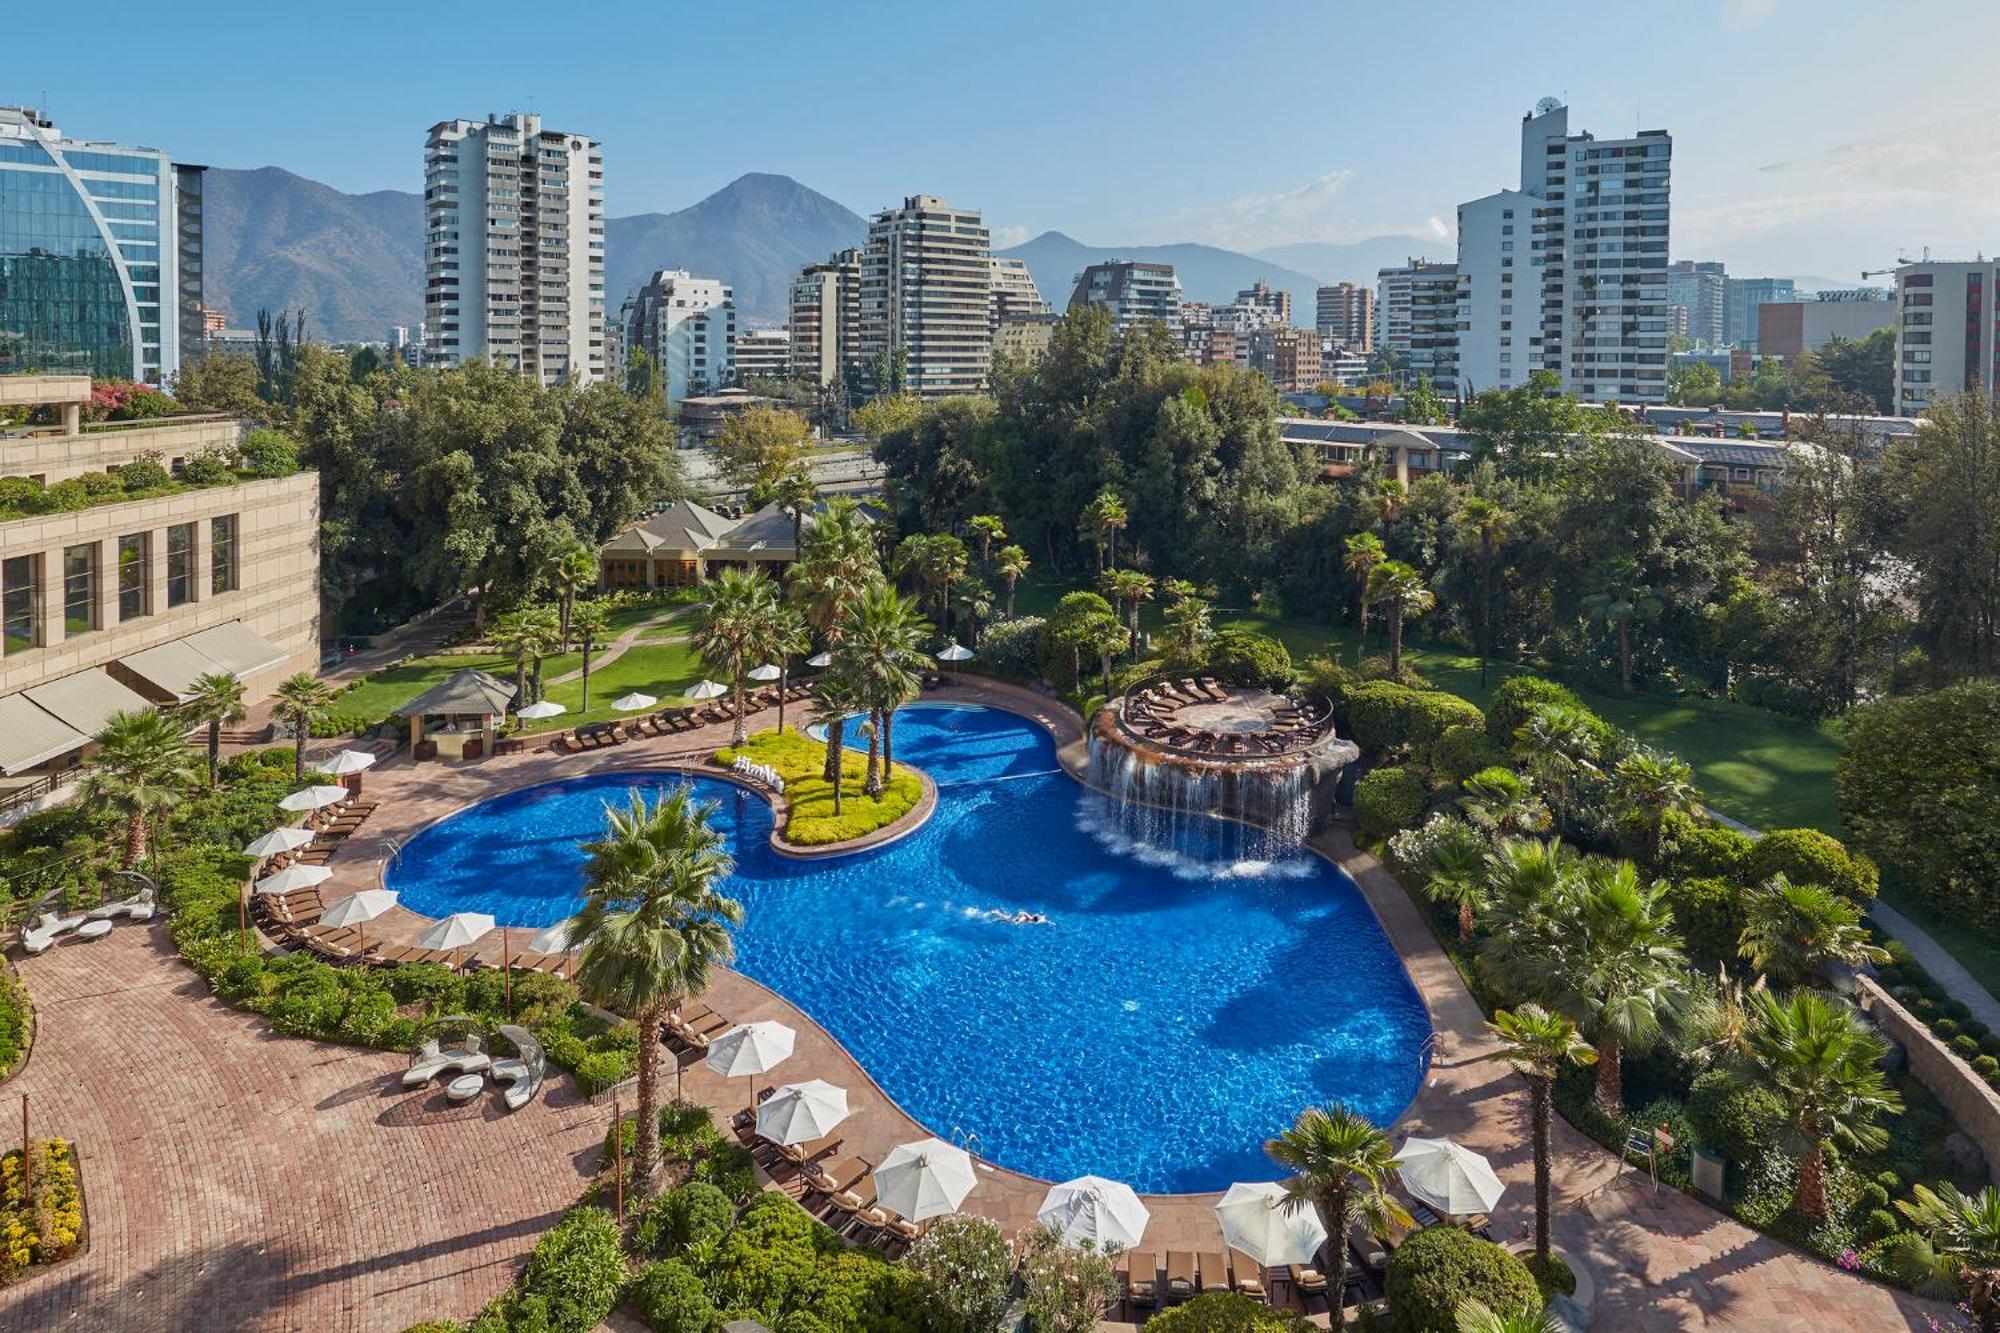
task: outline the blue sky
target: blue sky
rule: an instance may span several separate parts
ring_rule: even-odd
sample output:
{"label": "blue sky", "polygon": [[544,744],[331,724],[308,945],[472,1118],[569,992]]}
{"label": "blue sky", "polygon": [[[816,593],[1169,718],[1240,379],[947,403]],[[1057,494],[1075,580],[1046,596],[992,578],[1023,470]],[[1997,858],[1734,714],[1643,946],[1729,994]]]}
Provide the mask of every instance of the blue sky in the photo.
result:
{"label": "blue sky", "polygon": [[436,120],[533,106],[554,126],[603,140],[612,215],[683,207],[749,169],[787,173],[863,213],[920,190],[982,208],[1003,243],[1055,227],[1094,244],[1200,240],[1242,249],[1392,233],[1440,236],[1457,202],[1514,183],[1518,117],[1545,93],[1567,96],[1574,126],[1611,137],[1642,125],[1676,135],[1674,255],[1726,259],[1735,270],[1854,278],[1923,245],[1952,258],[2000,247],[2000,5],[1974,0],[1687,0],[1682,4],[1321,0],[1295,3],[1078,0],[992,4],[614,3],[519,6],[273,6],[184,0],[169,17],[156,5],[98,4],[87,33],[64,6],[24,5],[8,18],[0,102],[47,105],[68,134],[145,143],[216,166],[279,165],[345,190],[418,189],[424,130]]}

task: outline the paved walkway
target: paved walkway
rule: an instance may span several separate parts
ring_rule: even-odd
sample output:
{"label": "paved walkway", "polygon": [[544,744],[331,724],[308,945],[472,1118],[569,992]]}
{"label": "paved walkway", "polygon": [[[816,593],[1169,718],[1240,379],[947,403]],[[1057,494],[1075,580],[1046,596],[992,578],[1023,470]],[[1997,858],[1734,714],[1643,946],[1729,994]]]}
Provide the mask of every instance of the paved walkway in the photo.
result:
{"label": "paved walkway", "polygon": [[[624,632],[603,648],[592,653],[591,667],[593,672],[601,670],[642,640],[648,632],[675,618],[689,608],[682,606],[676,606]],[[544,686],[564,683],[582,678],[582,671],[580,667],[545,681]],[[669,636],[664,639],[650,642],[672,643],[681,636]]]}
{"label": "paved walkway", "polygon": [[577,1199],[594,1167],[609,1114],[583,1103],[565,1079],[518,1113],[506,1113],[492,1093],[463,1107],[447,1107],[440,1090],[402,1091],[403,1057],[274,1036],[261,1021],[219,1003],[173,954],[164,927],[119,926],[102,942],[65,944],[22,963],[21,974],[37,1006],[39,1029],[27,1067],[0,1090],[10,1124],[27,1092],[35,1132],[74,1138],[80,1151],[92,1243],[81,1259],[0,1291],[0,1328],[177,1333],[181,1330],[398,1330],[429,1316],[468,1318],[510,1283],[538,1237]]}

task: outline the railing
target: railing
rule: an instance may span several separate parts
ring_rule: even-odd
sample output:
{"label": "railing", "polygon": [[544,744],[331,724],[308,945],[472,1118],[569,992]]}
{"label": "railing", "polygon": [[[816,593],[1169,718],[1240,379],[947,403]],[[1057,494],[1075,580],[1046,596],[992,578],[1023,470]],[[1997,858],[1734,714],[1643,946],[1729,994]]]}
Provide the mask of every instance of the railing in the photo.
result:
{"label": "railing", "polygon": [[78,781],[87,770],[80,766],[46,775],[28,786],[12,790],[0,796],[0,817],[43,797],[50,795]]}

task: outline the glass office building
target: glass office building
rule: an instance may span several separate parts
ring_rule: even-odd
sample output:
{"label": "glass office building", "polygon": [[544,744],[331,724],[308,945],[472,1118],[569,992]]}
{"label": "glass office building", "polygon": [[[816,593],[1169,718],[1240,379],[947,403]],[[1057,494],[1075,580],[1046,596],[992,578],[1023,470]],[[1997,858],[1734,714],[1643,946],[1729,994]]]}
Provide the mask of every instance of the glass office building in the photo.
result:
{"label": "glass office building", "polygon": [[197,355],[201,344],[201,167],[175,164],[159,151],[69,140],[33,110],[0,107],[0,374],[31,372],[85,374],[158,383],[171,379],[183,358]]}

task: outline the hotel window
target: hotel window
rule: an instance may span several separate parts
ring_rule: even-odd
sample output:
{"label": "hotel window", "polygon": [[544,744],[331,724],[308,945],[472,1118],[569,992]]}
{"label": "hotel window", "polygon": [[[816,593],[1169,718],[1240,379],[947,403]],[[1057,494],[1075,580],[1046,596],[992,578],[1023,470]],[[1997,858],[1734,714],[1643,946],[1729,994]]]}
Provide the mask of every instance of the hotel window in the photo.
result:
{"label": "hotel window", "polygon": [[170,608],[186,604],[194,599],[195,546],[195,526],[192,522],[169,526],[167,530],[167,603]]}
{"label": "hotel window", "polygon": [[98,629],[96,606],[96,544],[88,543],[66,547],[63,559],[65,626],[65,638],[72,638]]}
{"label": "hotel window", "polygon": [[234,591],[238,586],[237,541],[237,515],[214,517],[211,528],[211,592],[217,594]]}
{"label": "hotel window", "polygon": [[148,613],[148,533],[122,535],[118,540],[119,621],[132,620]]}
{"label": "hotel window", "polygon": [[36,605],[38,600],[37,573],[37,556],[28,555],[8,558],[0,564],[0,651],[10,655],[37,647]]}

